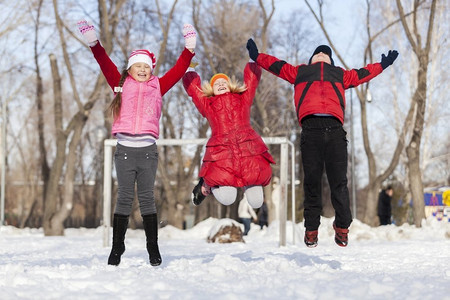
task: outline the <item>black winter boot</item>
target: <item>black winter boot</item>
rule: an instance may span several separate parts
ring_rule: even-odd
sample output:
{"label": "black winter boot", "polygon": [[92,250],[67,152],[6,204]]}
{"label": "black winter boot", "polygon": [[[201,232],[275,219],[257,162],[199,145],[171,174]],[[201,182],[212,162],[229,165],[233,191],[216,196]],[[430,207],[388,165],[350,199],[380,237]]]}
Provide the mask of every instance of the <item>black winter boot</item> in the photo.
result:
{"label": "black winter boot", "polygon": [[152,266],[159,266],[162,262],[158,246],[158,227],[157,214],[151,214],[143,216],[143,223],[147,241],[146,245],[149,256],[149,261]]}
{"label": "black winter boot", "polygon": [[124,245],[125,234],[127,230],[129,217],[124,215],[114,214],[113,223],[113,236],[112,249],[110,255],[108,259],[108,264],[116,266],[120,264],[121,256],[125,250],[125,243]]}
{"label": "black winter boot", "polygon": [[194,188],[192,194],[193,192],[193,204],[196,206],[200,205],[206,197],[202,192],[202,189],[201,189],[204,182],[203,178],[200,178],[199,182],[198,183]]}

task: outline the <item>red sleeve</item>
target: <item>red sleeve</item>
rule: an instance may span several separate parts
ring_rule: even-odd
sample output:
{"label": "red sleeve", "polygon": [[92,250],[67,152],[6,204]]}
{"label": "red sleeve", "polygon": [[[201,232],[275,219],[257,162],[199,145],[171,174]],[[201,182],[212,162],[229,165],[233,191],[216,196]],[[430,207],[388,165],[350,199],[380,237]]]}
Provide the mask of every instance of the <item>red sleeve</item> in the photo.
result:
{"label": "red sleeve", "polygon": [[259,67],[257,63],[251,62],[252,63],[247,63],[245,68],[244,71],[244,82],[247,88],[247,89],[243,94],[245,101],[246,101],[251,104],[254,98],[256,91],[257,86],[258,86],[262,71],[260,65]]}
{"label": "red sleeve", "polygon": [[257,60],[257,64],[261,66],[262,68],[279,77],[293,84],[294,84],[298,71],[298,66],[294,66],[288,63],[273,56],[263,53],[259,53]]}
{"label": "red sleeve", "polygon": [[192,99],[199,112],[205,117],[206,115],[206,109],[205,111],[207,97],[206,97],[201,89],[201,80],[198,74],[194,71],[190,71],[185,73],[183,77],[183,85],[187,93]]}
{"label": "red sleeve", "polygon": [[90,48],[94,56],[100,67],[103,74],[112,90],[119,84],[121,75],[116,66],[111,60],[107,54],[105,50],[101,45],[99,41],[95,46],[91,47]]}
{"label": "red sleeve", "polygon": [[159,78],[160,83],[161,95],[163,95],[179,81],[183,76],[188,68],[190,64],[191,60],[195,54],[190,52],[186,47],[184,49],[177,61],[175,65],[165,74]]}
{"label": "red sleeve", "polygon": [[383,70],[380,63],[376,63],[374,64],[370,64],[365,67],[360,69],[344,70],[343,80],[344,88],[346,89],[357,86],[361,84],[369,81],[380,74]]}

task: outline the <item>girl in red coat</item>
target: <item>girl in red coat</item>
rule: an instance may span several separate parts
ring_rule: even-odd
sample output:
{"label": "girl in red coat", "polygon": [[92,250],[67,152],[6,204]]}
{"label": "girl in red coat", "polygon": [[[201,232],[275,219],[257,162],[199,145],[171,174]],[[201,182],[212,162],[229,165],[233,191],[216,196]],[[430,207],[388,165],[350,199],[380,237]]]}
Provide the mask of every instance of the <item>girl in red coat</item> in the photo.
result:
{"label": "girl in red coat", "polygon": [[183,85],[199,111],[208,121],[211,128],[211,137],[206,145],[206,150],[200,172],[200,186],[203,185],[203,197],[193,203],[198,205],[210,190],[218,201],[225,205],[231,205],[236,199],[238,186],[243,188],[249,203],[254,208],[259,208],[264,200],[262,187],[270,183],[272,172],[270,164],[275,163],[262,139],[250,124],[250,113],[252,104],[262,71],[260,67],[254,62],[248,62],[244,70],[244,85],[222,73],[214,75],[209,82],[201,83],[201,78],[191,67],[183,78]]}

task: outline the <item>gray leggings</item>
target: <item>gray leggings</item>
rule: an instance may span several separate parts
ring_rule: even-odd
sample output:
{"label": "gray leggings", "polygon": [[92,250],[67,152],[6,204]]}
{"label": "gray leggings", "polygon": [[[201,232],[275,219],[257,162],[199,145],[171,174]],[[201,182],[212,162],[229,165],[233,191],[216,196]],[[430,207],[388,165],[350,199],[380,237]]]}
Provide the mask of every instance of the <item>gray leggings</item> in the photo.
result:
{"label": "gray leggings", "polygon": [[115,209],[115,214],[126,215],[131,215],[132,205],[135,195],[135,185],[137,182],[137,193],[140,210],[142,216],[156,213],[156,208],[154,196],[154,186],[158,163],[158,153],[156,144],[145,147],[128,147],[118,144],[115,153],[114,157],[118,183],[118,194],[117,203]]}

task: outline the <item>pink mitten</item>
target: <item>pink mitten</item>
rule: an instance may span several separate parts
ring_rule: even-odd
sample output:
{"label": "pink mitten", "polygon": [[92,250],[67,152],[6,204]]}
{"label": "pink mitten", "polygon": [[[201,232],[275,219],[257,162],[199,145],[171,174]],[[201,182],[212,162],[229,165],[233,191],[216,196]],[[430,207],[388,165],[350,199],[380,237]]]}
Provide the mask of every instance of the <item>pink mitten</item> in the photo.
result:
{"label": "pink mitten", "polygon": [[77,23],[79,31],[82,34],[85,41],[90,47],[95,46],[98,41],[94,26],[89,24],[86,20],[82,20]]}
{"label": "pink mitten", "polygon": [[197,34],[194,28],[191,24],[185,24],[183,27],[183,34],[185,41],[185,47],[190,50],[192,50],[195,48],[196,44],[196,36]]}

